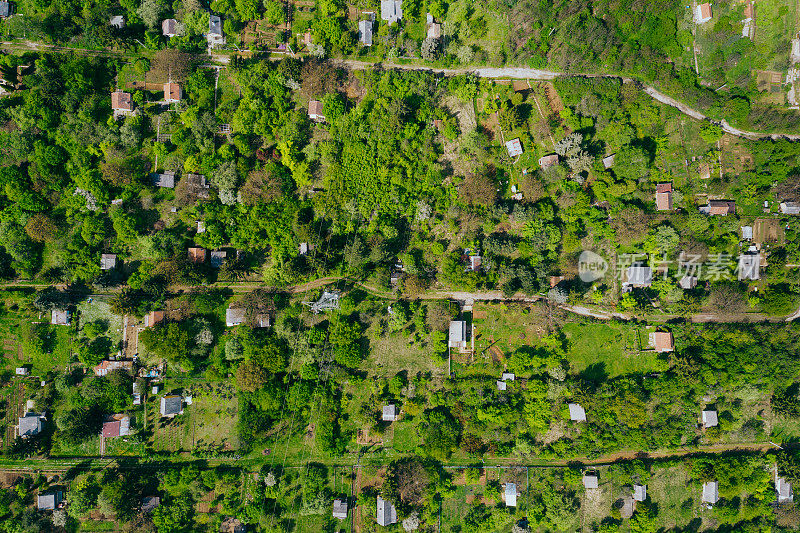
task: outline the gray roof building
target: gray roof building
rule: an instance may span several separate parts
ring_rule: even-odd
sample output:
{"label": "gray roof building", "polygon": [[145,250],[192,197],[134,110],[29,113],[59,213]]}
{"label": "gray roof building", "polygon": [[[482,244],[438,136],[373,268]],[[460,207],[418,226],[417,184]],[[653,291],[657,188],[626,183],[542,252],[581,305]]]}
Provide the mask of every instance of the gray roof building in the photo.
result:
{"label": "gray roof building", "polygon": [[71,322],[70,320],[71,314],[69,310],[63,309],[53,309],[51,312],[51,325],[64,325],[69,326]]}
{"label": "gray roof building", "polygon": [[382,413],[382,421],[388,421],[392,422],[397,420],[398,416],[398,411],[396,405],[392,404],[388,404],[390,405],[383,406]]}
{"label": "gray roof building", "polygon": [[34,436],[40,433],[44,426],[44,418],[42,415],[34,413],[27,413],[18,419],[18,436],[24,439]]}
{"label": "gray roof building", "polygon": [[55,510],[61,503],[64,499],[64,495],[62,491],[58,490],[53,490],[37,495],[37,510]]}
{"label": "gray roof building", "polygon": [[226,258],[227,254],[225,251],[211,251],[210,256],[210,262],[212,267],[217,268],[221,268]]}
{"label": "gray roof building", "polygon": [[718,416],[716,410],[703,410],[701,416],[701,421],[704,428],[716,427],[718,424]]}
{"label": "gray roof building", "polygon": [[171,172],[157,173],[152,173],[151,176],[152,184],[155,186],[165,188],[175,188],[175,173],[170,171]]}
{"label": "gray roof building", "polygon": [[634,484],[633,489],[633,499],[636,501],[642,502],[646,500],[647,496],[647,489],[646,485],[642,485]]}
{"label": "gray roof building", "polygon": [[162,23],[162,32],[163,36],[172,37],[178,34],[178,23],[176,19],[165,19]]}
{"label": "gray roof building", "polygon": [[506,382],[501,380],[497,380],[496,383],[497,388],[499,391],[503,391],[507,390],[507,386]]}
{"label": "gray roof building", "polygon": [[116,267],[117,259],[116,254],[102,254],[101,259],[100,266],[101,270],[110,270]]}
{"label": "gray roof building", "polygon": [[784,478],[776,477],[776,489],[777,499],[778,503],[789,503],[793,502],[793,492],[791,483],[787,482]]}
{"label": "gray roof building", "polygon": [[746,253],[740,255],[738,264],[737,273],[739,281],[750,280],[760,280],[760,264],[761,260],[760,253]]}
{"label": "gray roof building", "polygon": [[507,507],[516,507],[517,503],[517,496],[516,485],[513,483],[506,483],[504,492],[505,502]]}
{"label": "gray roof building", "polygon": [[11,3],[7,1],[0,1],[0,18],[7,18],[11,16],[13,8]]}
{"label": "gray roof building", "polygon": [[402,19],[403,15],[402,10],[402,0],[381,0],[381,19],[385,21],[390,25]]}
{"label": "gray roof building", "polygon": [[182,411],[182,400],[180,396],[176,395],[168,395],[161,398],[160,412],[162,416],[166,416],[171,417],[181,413]]}
{"label": "gray roof building", "polygon": [[449,340],[448,344],[450,348],[467,348],[467,325],[466,321],[451,321],[449,329]]}
{"label": "gray roof building", "polygon": [[568,406],[570,415],[570,419],[573,421],[586,422],[586,414],[584,408],[580,404],[574,403],[570,403]]}
{"label": "gray roof building", "polygon": [[583,479],[583,484],[586,489],[597,489],[599,486],[599,477],[595,474],[584,474]]}
{"label": "gray roof building", "polygon": [[702,492],[702,503],[713,504],[717,503],[719,499],[718,486],[718,481],[712,481],[703,483]]}
{"label": "gray roof building", "polygon": [[696,276],[691,276],[687,275],[682,277],[679,281],[679,286],[683,289],[694,289],[697,285],[698,280]]}
{"label": "gray roof building", "polygon": [[348,514],[348,505],[346,500],[342,499],[336,499],[333,503],[333,517],[342,520],[346,519]]}
{"label": "gray roof building", "polygon": [[378,496],[377,499],[377,523],[382,526],[386,526],[394,524],[397,522],[397,516],[396,509],[392,503]]}
{"label": "gray roof building", "polygon": [[222,27],[222,21],[220,16],[216,15],[210,15],[209,20],[209,28],[208,32],[210,36],[211,35],[222,36],[223,32]]}
{"label": "gray roof building", "polygon": [[636,287],[649,287],[652,282],[652,268],[649,266],[641,264],[633,264],[627,270],[627,284]]}
{"label": "gray roof building", "polygon": [[236,326],[242,324],[245,320],[245,316],[246,312],[245,308],[235,308],[229,307],[226,311],[226,326],[231,327]]}
{"label": "gray roof building", "polygon": [[800,215],[800,203],[796,202],[790,202],[781,202],[780,207],[781,213],[785,214],[794,215]]}
{"label": "gray roof building", "polygon": [[151,512],[160,505],[160,497],[156,496],[150,496],[142,498],[141,503],[141,511],[145,513]]}
{"label": "gray roof building", "polygon": [[372,46],[373,38],[372,21],[368,20],[362,20],[358,22],[359,34],[359,42],[364,46]]}
{"label": "gray roof building", "polygon": [[120,15],[118,15],[110,18],[109,23],[109,25],[118,29],[124,29],[125,25],[125,20],[124,16]]}

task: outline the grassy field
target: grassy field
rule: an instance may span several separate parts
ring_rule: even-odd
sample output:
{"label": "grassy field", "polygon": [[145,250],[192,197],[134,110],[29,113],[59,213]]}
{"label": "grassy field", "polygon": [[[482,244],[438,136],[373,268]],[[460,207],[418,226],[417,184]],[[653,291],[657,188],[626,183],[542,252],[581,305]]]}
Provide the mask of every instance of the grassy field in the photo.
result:
{"label": "grassy field", "polygon": [[167,392],[173,393],[171,389],[164,391],[154,398],[148,400],[148,424],[153,424],[152,446],[157,451],[219,450],[236,450],[239,446],[236,429],[236,423],[238,419],[238,403],[231,385],[223,383],[205,383],[194,385],[185,392],[193,396],[193,405],[184,405],[184,413],[171,419],[160,417],[160,398]]}
{"label": "grassy field", "polygon": [[83,328],[86,324],[99,321],[104,324],[107,328],[104,335],[111,339],[114,351],[121,349],[122,337],[122,327],[123,321],[121,316],[112,313],[109,302],[112,298],[109,296],[98,296],[93,298],[91,302],[84,300],[77,307],[80,319],[79,322],[79,333],[82,333]]}

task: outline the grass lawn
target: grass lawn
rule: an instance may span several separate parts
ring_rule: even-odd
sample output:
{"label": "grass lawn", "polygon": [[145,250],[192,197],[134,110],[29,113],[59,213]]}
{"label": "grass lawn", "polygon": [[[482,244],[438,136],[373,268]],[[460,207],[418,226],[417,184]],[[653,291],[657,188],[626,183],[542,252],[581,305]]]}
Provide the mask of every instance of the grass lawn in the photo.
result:
{"label": "grass lawn", "polygon": [[402,332],[394,333],[388,333],[384,336],[379,334],[379,324],[374,324],[366,331],[370,341],[370,354],[362,363],[361,368],[372,374],[384,376],[392,376],[403,370],[410,370],[414,373],[421,372],[429,372],[435,375],[444,375],[447,371],[446,362],[442,363],[431,356],[429,349],[424,348],[418,343],[412,343],[412,336]]}
{"label": "grass lawn", "polygon": [[80,318],[79,323],[79,332],[82,332],[86,324],[93,322],[101,321],[107,328],[104,335],[110,338],[112,342],[113,349],[117,350],[121,349],[122,337],[122,326],[123,322],[122,317],[113,313],[110,307],[111,296],[98,296],[93,298],[91,302],[84,300],[77,307]]}
{"label": "grass lawn", "polygon": [[[590,367],[600,370],[597,365],[611,377],[631,373],[646,373],[666,370],[668,361],[651,350],[641,350],[636,339],[638,332],[635,326],[611,323],[568,323],[562,330],[571,343],[568,353],[569,361],[577,371],[581,372]],[[640,336],[644,340],[647,336]]]}

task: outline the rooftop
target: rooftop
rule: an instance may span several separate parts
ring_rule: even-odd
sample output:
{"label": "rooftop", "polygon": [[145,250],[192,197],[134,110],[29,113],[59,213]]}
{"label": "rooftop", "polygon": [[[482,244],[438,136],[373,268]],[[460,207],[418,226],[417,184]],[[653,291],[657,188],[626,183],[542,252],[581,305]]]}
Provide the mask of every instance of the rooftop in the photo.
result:
{"label": "rooftop", "polygon": [[568,405],[570,416],[571,421],[586,421],[586,414],[584,408],[580,404],[576,403],[571,403]]}
{"label": "rooftop", "polygon": [[166,395],[161,398],[160,407],[160,411],[162,416],[169,416],[173,415],[180,414],[182,410],[182,400],[180,396],[176,395]]}
{"label": "rooftop", "polygon": [[245,319],[246,309],[237,307],[229,307],[226,311],[226,326],[231,327],[239,325],[243,323]]}

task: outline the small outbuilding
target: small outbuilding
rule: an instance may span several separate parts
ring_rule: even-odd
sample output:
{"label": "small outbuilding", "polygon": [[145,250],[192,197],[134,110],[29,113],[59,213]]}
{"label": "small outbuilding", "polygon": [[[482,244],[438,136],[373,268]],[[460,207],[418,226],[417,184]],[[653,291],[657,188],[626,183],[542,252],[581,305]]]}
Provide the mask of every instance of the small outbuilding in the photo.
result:
{"label": "small outbuilding", "polygon": [[793,215],[800,215],[800,203],[796,202],[788,201],[790,202],[782,202],[780,205],[780,210],[782,214]]}
{"label": "small outbuilding", "polygon": [[152,185],[156,187],[174,189],[175,185],[175,173],[171,171],[167,171],[162,173],[152,173],[150,174]]}
{"label": "small outbuilding", "polygon": [[174,103],[179,102],[182,98],[182,90],[181,86],[177,83],[171,81],[164,84],[164,101],[167,103]]}
{"label": "small outbuilding", "polygon": [[656,352],[660,353],[671,352],[674,350],[674,341],[672,333],[668,331],[657,331],[652,334],[652,344]]}
{"label": "small outbuilding", "polygon": [[647,489],[646,485],[633,484],[633,493],[632,495],[634,500],[638,502],[644,502],[647,497]]}
{"label": "small outbuilding", "polygon": [[162,417],[173,417],[183,412],[182,405],[182,398],[178,395],[166,395],[161,398],[160,407],[160,412]]}
{"label": "small outbuilding", "polygon": [[169,38],[176,36],[178,33],[178,21],[175,19],[165,19],[162,23],[162,34]]}
{"label": "small outbuilding", "polygon": [[603,158],[602,161],[603,165],[605,169],[609,169],[612,168],[615,160],[615,155],[617,154],[612,154]]}
{"label": "small outbuilding", "polygon": [[552,154],[541,157],[538,161],[539,166],[544,170],[545,170],[559,163],[559,158],[558,154]]}
{"label": "small outbuilding", "polygon": [[21,376],[26,376],[30,374],[30,369],[27,367],[16,367],[15,372],[16,375]]}
{"label": "small outbuilding", "polygon": [[701,424],[703,428],[709,428],[718,426],[718,414],[716,410],[704,410],[701,414]]}
{"label": "small outbuilding", "polygon": [[151,512],[160,505],[160,497],[156,496],[150,496],[142,498],[140,508],[143,513],[149,513]]}
{"label": "small outbuilding", "polygon": [[323,105],[321,101],[317,100],[311,100],[308,105],[308,115],[309,119],[315,122],[324,122],[325,118],[323,110]]}
{"label": "small outbuilding", "polygon": [[222,26],[222,20],[220,16],[211,14],[209,18],[209,28],[206,38],[209,47],[222,46],[225,42]]}
{"label": "small outbuilding", "polygon": [[115,118],[125,115],[133,114],[134,106],[131,94],[118,89],[111,93],[111,105]]}
{"label": "small outbuilding", "polygon": [[149,328],[153,327],[165,319],[165,311],[161,310],[149,312],[144,318],[144,327]]}
{"label": "small outbuilding", "polygon": [[504,498],[506,507],[516,507],[517,503],[517,491],[515,483],[505,483]]}
{"label": "small outbuilding", "polygon": [[51,312],[51,324],[54,325],[69,326],[71,323],[71,312],[67,309],[53,309]]}
{"label": "small outbuilding", "polygon": [[497,380],[496,382],[496,386],[499,392],[500,391],[505,391],[507,390],[507,386],[506,382],[501,380]]}
{"label": "small outbuilding", "polygon": [[10,17],[13,13],[13,5],[11,2],[3,0],[4,1],[0,1],[0,19],[5,19]]}
{"label": "small outbuilding", "polygon": [[716,504],[719,500],[718,483],[719,482],[715,481],[704,482],[702,488],[702,502],[711,505]]}
{"label": "small outbuilding", "polygon": [[708,204],[699,208],[699,213],[707,215],[726,216],[735,214],[735,201],[729,200],[710,200]]}
{"label": "small outbuilding", "polygon": [[201,247],[190,247],[187,254],[190,262],[196,264],[204,263],[206,259],[206,255],[207,251]]}
{"label": "small outbuilding", "polygon": [[467,347],[467,321],[450,321],[448,346],[451,348],[466,349]]}
{"label": "small outbuilding", "polygon": [[760,253],[757,252],[753,253],[749,252],[740,255],[738,260],[737,275],[739,281],[754,280],[760,280],[760,270],[761,258]]}
{"label": "small outbuilding", "polygon": [[100,266],[101,270],[110,270],[115,268],[117,264],[117,254],[101,254]]}
{"label": "small outbuilding", "polygon": [[582,422],[586,422],[586,413],[584,409],[580,404],[576,403],[569,403],[568,405],[570,417],[571,421]]}
{"label": "small outbuilding", "polygon": [[333,503],[333,511],[332,516],[337,519],[342,520],[346,519],[348,514],[348,505],[346,500],[342,499],[336,499]]}
{"label": "small outbuilding", "polygon": [[397,521],[397,514],[395,506],[389,501],[377,496],[377,523],[382,526],[387,526],[395,524]]}
{"label": "small outbuilding", "polygon": [[646,287],[650,287],[652,283],[652,269],[649,265],[643,264],[633,264],[626,271],[626,281],[622,284],[625,286],[640,288]]}
{"label": "small outbuilding", "polygon": [[129,360],[104,360],[93,368],[95,375],[100,376],[104,376],[116,370],[121,370],[129,372],[132,372],[133,368],[133,361]]}
{"label": "small outbuilding", "polygon": [[776,473],[776,478],[775,485],[776,489],[777,501],[779,504],[784,503],[789,503],[793,502],[793,491],[791,483],[787,482],[785,478],[777,477]]}
{"label": "small outbuilding", "polygon": [[210,258],[210,263],[213,268],[221,268],[226,259],[227,255],[226,251],[219,250],[211,251]]}
{"label": "small outbuilding", "polygon": [[39,494],[37,497],[37,509],[41,511],[46,511],[58,509],[64,500],[64,493],[60,490],[52,490]]}
{"label": "small outbuilding", "polygon": [[358,24],[359,34],[359,41],[362,46],[372,46],[373,38],[373,29],[371,20],[360,20]]}
{"label": "small outbuilding", "polygon": [[656,186],[655,202],[657,211],[673,210],[673,190],[672,183],[661,183]]}
{"label": "small outbuilding", "polygon": [[232,327],[237,326],[241,324],[245,321],[246,309],[238,307],[229,307],[226,311],[226,327]]}
{"label": "small outbuilding", "polygon": [[402,7],[402,0],[381,0],[380,4],[381,12],[381,19],[385,21],[390,25],[401,20],[403,16]]}
{"label": "small outbuilding", "polygon": [[515,138],[506,142],[505,146],[508,153],[509,157],[517,157],[523,154],[523,149],[519,138]]}
{"label": "small outbuilding", "polygon": [[586,473],[583,477],[583,484],[586,489],[597,489],[599,486],[599,476],[595,473]]}
{"label": "small outbuilding", "polygon": [[384,421],[393,422],[397,420],[399,413],[395,404],[384,405],[382,411],[382,420]]}
{"label": "small outbuilding", "polygon": [[679,286],[683,289],[689,290],[696,288],[698,281],[697,276],[684,275],[679,281]]}

